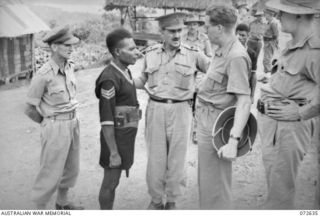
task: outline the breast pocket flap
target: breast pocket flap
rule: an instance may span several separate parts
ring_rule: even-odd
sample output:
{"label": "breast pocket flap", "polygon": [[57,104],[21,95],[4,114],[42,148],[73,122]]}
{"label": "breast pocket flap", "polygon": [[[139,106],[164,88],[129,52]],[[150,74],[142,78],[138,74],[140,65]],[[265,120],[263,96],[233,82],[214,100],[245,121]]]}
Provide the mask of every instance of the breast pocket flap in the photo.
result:
{"label": "breast pocket flap", "polygon": [[176,67],[176,71],[180,74],[184,76],[189,76],[195,73],[194,72],[194,71],[191,66],[187,65],[181,64],[176,63],[175,66]]}

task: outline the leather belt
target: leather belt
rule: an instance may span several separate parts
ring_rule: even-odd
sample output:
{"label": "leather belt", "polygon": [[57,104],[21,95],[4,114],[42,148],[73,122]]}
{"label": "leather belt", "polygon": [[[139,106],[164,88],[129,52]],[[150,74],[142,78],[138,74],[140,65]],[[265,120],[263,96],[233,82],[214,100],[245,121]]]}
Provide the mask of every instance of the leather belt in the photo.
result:
{"label": "leather belt", "polygon": [[71,120],[75,118],[76,116],[76,112],[75,110],[67,113],[62,113],[47,117],[48,119],[55,120]]}
{"label": "leather belt", "polygon": [[157,102],[171,104],[184,102],[189,101],[189,102],[193,101],[190,99],[186,100],[182,100],[166,99],[156,99],[152,97],[150,97],[151,100]]}
{"label": "leather belt", "polygon": [[[266,110],[269,105],[276,105],[280,106],[283,105],[283,106],[287,104],[280,101],[281,100],[276,101],[272,101],[264,102],[260,99],[258,99],[257,104],[257,109],[260,113],[265,114],[266,114]],[[305,105],[309,102],[305,101],[298,101],[296,102],[300,107]]]}

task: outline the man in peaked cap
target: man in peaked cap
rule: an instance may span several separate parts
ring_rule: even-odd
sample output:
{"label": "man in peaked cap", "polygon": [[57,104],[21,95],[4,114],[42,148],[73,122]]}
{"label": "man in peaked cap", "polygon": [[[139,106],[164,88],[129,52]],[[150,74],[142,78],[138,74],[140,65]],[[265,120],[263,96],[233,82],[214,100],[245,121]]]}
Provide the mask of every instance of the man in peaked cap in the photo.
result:
{"label": "man in peaked cap", "polygon": [[261,95],[258,104],[258,123],[262,146],[262,157],[266,173],[268,188],[268,193],[265,205],[265,209],[287,209],[302,208],[294,206],[295,192],[296,192],[295,183],[300,164],[308,148],[311,144],[314,131],[314,117],[319,116],[320,112],[319,94],[320,66],[320,44],[318,36],[312,31],[312,24],[314,20],[314,14],[319,13],[313,8],[307,6],[301,3],[315,3],[319,0],[271,0],[266,3],[268,8],[279,12],[278,16],[280,20],[282,31],[291,35],[292,39],[287,44],[286,48],[283,50],[269,82],[261,87]]}
{"label": "man in peaked cap", "polygon": [[163,44],[159,44],[151,47],[146,51],[142,73],[139,77],[134,79],[137,88],[143,88],[147,82],[146,89],[150,96],[146,111],[146,141],[148,150],[147,179],[148,190],[151,197],[151,202],[148,209],[176,209],[176,203],[177,199],[182,193],[182,189],[186,184],[186,161],[187,147],[190,137],[192,114],[191,103],[195,87],[195,72],[198,70],[205,73],[209,64],[209,59],[201,52],[196,49],[181,43],[182,30],[184,27],[183,19],[186,15],[182,13],[174,13],[157,18],[164,41]]}
{"label": "man in peaked cap", "polygon": [[32,198],[36,205],[37,209],[46,209],[46,206],[54,192],[57,190],[56,209],[83,209],[83,207],[76,206],[69,202],[68,197],[68,189],[74,186],[79,172],[79,153],[80,149],[79,134],[79,122],[76,115],[76,109],[78,105],[76,98],[76,82],[74,72],[74,64],[69,59],[73,49],[72,45],[78,43],[79,39],[73,36],[68,27],[59,27],[47,33],[43,41],[49,45],[52,53],[50,60],[42,66],[32,79],[27,96],[27,104],[25,112],[32,120],[40,124],[41,132],[41,146],[40,169],[37,175],[32,191]]}
{"label": "man in peaked cap", "polygon": [[259,10],[253,15],[255,16],[255,20],[250,23],[249,26],[250,29],[249,36],[247,43],[247,45],[248,49],[252,50],[256,57],[252,58],[256,61],[252,63],[254,67],[255,66],[257,65],[258,58],[262,47],[262,43],[263,37],[266,27],[266,25],[263,20],[263,15],[264,15],[263,11]]}

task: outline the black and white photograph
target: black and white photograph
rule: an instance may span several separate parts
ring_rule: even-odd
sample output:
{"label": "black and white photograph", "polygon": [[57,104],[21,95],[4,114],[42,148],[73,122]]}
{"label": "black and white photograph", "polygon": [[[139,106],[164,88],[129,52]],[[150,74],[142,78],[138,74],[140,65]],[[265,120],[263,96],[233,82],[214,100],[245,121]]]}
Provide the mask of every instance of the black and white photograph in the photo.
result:
{"label": "black and white photograph", "polygon": [[207,211],[206,215],[238,214],[230,210],[255,211],[254,215],[260,215],[268,210],[289,212],[298,215],[320,216],[320,0],[0,0],[0,215],[77,215],[91,210],[102,216],[104,210],[154,211],[143,215],[160,214],[155,210],[167,210],[182,211],[188,215],[201,215],[185,211]]}

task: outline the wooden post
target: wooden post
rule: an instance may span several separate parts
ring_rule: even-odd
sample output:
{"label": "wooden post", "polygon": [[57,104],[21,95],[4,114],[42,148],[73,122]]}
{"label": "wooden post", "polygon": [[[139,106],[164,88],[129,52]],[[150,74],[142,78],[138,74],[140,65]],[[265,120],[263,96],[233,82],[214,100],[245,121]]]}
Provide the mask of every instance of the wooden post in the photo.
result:
{"label": "wooden post", "polygon": [[136,6],[134,6],[134,31],[138,30],[137,29],[137,24],[136,26],[137,22],[137,15]]}
{"label": "wooden post", "polygon": [[31,59],[32,63],[32,68],[30,74],[29,73],[28,78],[32,78],[36,71],[35,58],[35,43],[34,34],[31,34],[30,38],[31,42],[31,51],[32,61]]}

